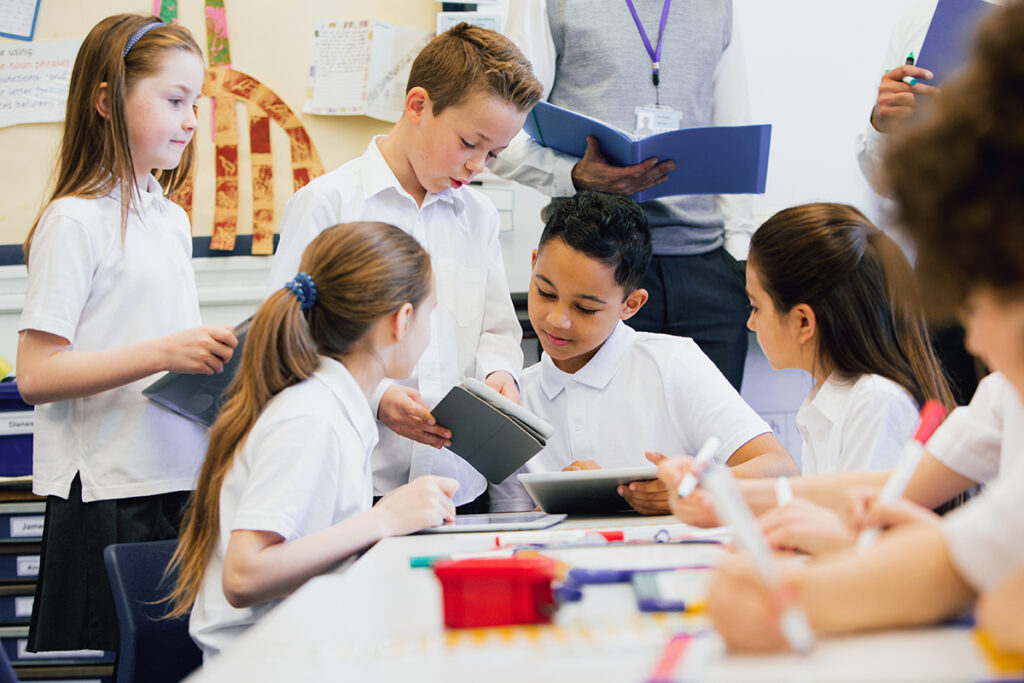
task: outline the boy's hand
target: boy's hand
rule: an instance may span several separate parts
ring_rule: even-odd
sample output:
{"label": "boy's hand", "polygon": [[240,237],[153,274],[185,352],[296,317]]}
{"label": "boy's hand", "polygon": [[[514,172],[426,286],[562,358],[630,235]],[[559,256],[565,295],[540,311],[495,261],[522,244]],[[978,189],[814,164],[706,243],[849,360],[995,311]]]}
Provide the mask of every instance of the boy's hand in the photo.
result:
{"label": "boy's hand", "polygon": [[668,489],[667,496],[670,512],[684,523],[704,527],[720,526],[709,494],[699,488],[685,498],[679,497],[676,491],[684,475],[689,471],[694,459],[689,456],[680,456],[673,458],[666,458],[660,453],[648,452],[648,459],[654,460],[653,456],[660,456],[658,476]]}
{"label": "boy's hand", "polygon": [[520,394],[514,379],[511,374],[506,371],[501,370],[490,373],[486,378],[485,384],[516,403],[521,403]]}
{"label": "boy's hand", "polygon": [[220,326],[204,326],[181,331],[164,337],[160,340],[164,356],[164,366],[167,371],[208,375],[222,372],[224,364],[231,358],[238,342],[230,327]]}
{"label": "boy's hand", "polygon": [[929,95],[938,92],[938,88],[921,82],[912,86],[902,80],[906,77],[915,78],[919,81],[932,79],[933,75],[930,71],[910,65],[903,65],[884,73],[880,82],[876,102],[871,114],[871,125],[880,132],[887,134],[894,132],[906,119],[913,115],[916,104],[915,94]]}
{"label": "boy's hand", "polygon": [[382,395],[378,410],[378,420],[397,434],[421,443],[438,448],[450,446],[451,431],[437,424],[417,391],[409,387],[396,384],[389,387]]}
{"label": "boy's hand", "polygon": [[761,528],[772,547],[776,549],[796,551],[812,555],[835,551],[852,546],[855,540],[855,531],[833,510],[816,504],[802,498],[794,498],[785,506],[773,508],[758,518]]}
{"label": "boy's hand", "polygon": [[[669,491],[665,483],[659,479],[635,481],[618,487],[618,492],[635,511],[647,515],[664,515],[670,513],[668,499]],[[644,455],[655,465],[667,459],[662,454],[648,451]]]}
{"label": "boy's hand", "polygon": [[399,487],[385,495],[375,506],[379,513],[386,515],[384,530],[386,536],[404,535],[429,527],[437,526],[447,521],[453,521],[456,515],[455,506],[451,497],[458,488],[458,481],[449,478],[429,475],[416,478],[410,483]]}
{"label": "boy's hand", "polygon": [[657,158],[651,158],[633,166],[623,167],[609,165],[601,153],[597,139],[591,135],[587,137],[587,149],[583,157],[573,168],[571,174],[573,183],[577,190],[591,189],[623,195],[630,195],[647,189],[664,181],[670,171],[676,168],[673,161],[663,161],[659,163]]}
{"label": "boy's hand", "polygon": [[600,465],[593,460],[580,461],[578,459],[562,469],[562,472],[574,471],[593,470],[601,469]]}

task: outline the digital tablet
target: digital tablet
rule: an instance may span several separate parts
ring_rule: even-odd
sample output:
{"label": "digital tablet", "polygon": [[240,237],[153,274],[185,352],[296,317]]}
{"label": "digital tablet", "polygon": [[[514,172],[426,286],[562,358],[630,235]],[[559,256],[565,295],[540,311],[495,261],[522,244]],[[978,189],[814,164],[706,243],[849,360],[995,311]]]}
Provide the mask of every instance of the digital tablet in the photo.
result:
{"label": "digital tablet", "polygon": [[550,514],[543,512],[525,512],[518,513],[465,514],[457,516],[453,523],[446,523],[440,526],[423,529],[419,533],[450,533],[473,532],[508,531],[546,529],[566,519],[566,514]]}
{"label": "digital tablet", "polygon": [[543,511],[550,513],[583,514],[606,514],[633,510],[617,490],[619,486],[635,481],[657,479],[657,466],[649,465],[639,467],[522,474],[517,475],[530,495]]}

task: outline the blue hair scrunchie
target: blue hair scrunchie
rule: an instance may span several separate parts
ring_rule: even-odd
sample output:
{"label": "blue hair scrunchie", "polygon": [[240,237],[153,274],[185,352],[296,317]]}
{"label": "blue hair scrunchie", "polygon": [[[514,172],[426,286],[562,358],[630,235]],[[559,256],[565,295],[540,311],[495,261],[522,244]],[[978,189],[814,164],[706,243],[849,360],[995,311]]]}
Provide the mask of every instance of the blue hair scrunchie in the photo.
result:
{"label": "blue hair scrunchie", "polygon": [[123,58],[125,58],[130,51],[135,45],[146,33],[154,28],[166,25],[163,21],[159,22],[153,22],[142,27],[132,34],[126,44],[123,51]]}
{"label": "blue hair scrunchie", "polygon": [[313,279],[308,273],[300,272],[291,280],[284,285],[297,299],[300,303],[300,310],[305,311],[312,307],[316,301],[317,295],[317,288]]}

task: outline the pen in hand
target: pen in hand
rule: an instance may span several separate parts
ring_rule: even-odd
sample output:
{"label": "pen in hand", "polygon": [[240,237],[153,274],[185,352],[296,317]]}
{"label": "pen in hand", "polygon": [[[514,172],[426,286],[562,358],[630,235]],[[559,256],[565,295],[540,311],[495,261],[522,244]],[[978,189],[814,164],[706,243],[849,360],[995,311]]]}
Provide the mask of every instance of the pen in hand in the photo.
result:
{"label": "pen in hand", "polygon": [[[721,521],[732,528],[736,544],[753,562],[755,569],[766,586],[777,593],[782,590],[781,581],[773,560],[771,548],[745,500],[731,472],[724,466],[712,465],[704,470],[701,476],[701,484],[711,494],[715,511]],[[780,627],[787,642],[796,653],[807,653],[813,648],[815,639],[805,613],[797,605],[791,604],[784,607],[780,619]]]}
{"label": "pen in hand", "polygon": [[699,484],[699,478],[701,471],[714,456],[721,446],[721,442],[719,438],[715,436],[710,436],[704,443],[696,455],[689,471],[684,475],[677,488],[677,493],[679,497],[684,498],[692,494]]}

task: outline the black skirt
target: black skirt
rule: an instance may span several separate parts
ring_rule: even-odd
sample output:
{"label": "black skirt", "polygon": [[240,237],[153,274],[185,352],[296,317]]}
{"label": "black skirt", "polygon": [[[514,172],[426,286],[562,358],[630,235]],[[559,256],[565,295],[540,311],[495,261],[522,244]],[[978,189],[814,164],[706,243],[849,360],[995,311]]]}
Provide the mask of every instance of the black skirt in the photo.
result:
{"label": "black skirt", "polygon": [[103,549],[111,544],[175,539],[189,492],[177,492],[147,496],[82,503],[80,475],[75,476],[67,500],[54,496],[47,497],[40,561],[28,639],[28,650],[32,652],[88,649],[117,651],[119,641],[119,630],[108,577],[103,560]]}

